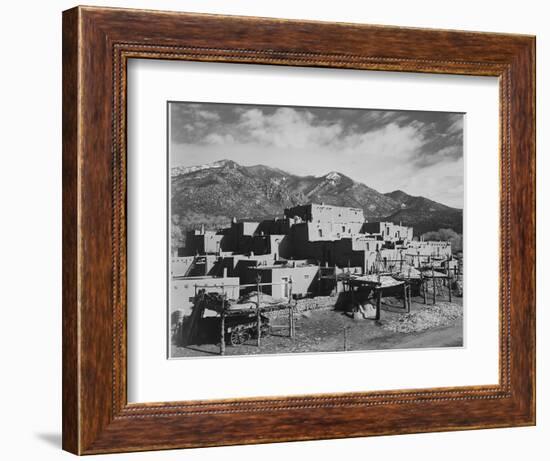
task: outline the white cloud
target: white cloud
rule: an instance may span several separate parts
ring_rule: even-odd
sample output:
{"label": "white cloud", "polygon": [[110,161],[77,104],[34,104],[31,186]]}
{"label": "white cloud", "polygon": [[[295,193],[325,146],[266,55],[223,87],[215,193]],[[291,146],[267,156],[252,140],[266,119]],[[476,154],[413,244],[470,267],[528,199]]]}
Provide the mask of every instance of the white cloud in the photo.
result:
{"label": "white cloud", "polygon": [[219,121],[220,119],[220,115],[215,112],[204,110],[197,110],[196,109],[195,114],[198,118],[208,121]]}
{"label": "white cloud", "polygon": [[280,108],[271,114],[265,114],[257,109],[249,109],[241,115],[240,122],[237,126],[237,130],[247,142],[257,142],[264,145],[282,148],[297,148],[301,149],[324,145],[334,141],[342,132],[342,127],[339,123],[327,124],[314,124],[314,115],[307,111],[297,111],[291,108]]}
{"label": "white cloud", "polygon": [[220,145],[222,145],[233,144],[235,140],[231,134],[227,134],[209,133],[204,139],[205,144]]}
{"label": "white cloud", "polygon": [[344,139],[343,147],[344,151],[352,155],[360,155],[377,158],[378,160],[386,162],[391,161],[408,161],[412,159],[418,149],[423,145],[424,141],[419,127],[415,127],[411,125],[400,127],[395,123],[391,123],[379,129],[360,134],[352,135]]}
{"label": "white cloud", "polygon": [[410,171],[404,170],[400,176],[395,178],[398,181],[396,189],[402,189],[412,195],[421,195],[454,207],[463,208],[464,183],[464,166],[463,159],[461,158],[456,160],[450,159],[431,165],[425,168]]}
{"label": "white cloud", "polygon": [[[358,127],[367,125],[348,121],[348,129],[344,131],[344,123],[339,121],[321,121],[309,110],[282,107],[272,111],[241,107],[231,123],[214,122],[199,143],[173,144],[173,165],[187,165],[200,164],[228,158],[244,165],[264,164],[300,175],[322,175],[330,171],[338,171],[381,192],[401,189],[413,195],[422,195],[452,206],[462,207],[463,197],[463,164],[460,145],[444,145],[436,152],[429,151],[429,156],[423,157],[423,151],[434,138],[432,125],[415,119],[403,125],[405,115],[387,117],[387,113],[379,112],[365,113],[363,118],[376,118],[387,123],[369,131],[361,131]],[[452,124],[453,130],[458,130],[463,121],[461,116]],[[200,124],[205,119],[202,113]],[[350,125],[355,127],[350,133]]]}
{"label": "white cloud", "polygon": [[464,122],[464,118],[462,114],[458,115],[460,116],[456,116],[452,124],[449,126],[448,131],[449,134],[459,134],[463,132]]}

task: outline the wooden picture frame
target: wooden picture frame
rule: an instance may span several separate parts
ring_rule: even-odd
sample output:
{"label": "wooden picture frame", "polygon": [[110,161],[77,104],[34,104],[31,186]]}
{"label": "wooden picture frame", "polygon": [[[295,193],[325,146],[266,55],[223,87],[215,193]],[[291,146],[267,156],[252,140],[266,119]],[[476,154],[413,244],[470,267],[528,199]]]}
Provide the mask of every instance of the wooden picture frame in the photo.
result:
{"label": "wooden picture frame", "polygon": [[[63,12],[63,449],[78,454],[85,454],[317,439],[535,425],[535,37],[528,36],[347,24],[87,7],[79,7]],[[131,58],[206,61],[487,76],[500,78],[500,339],[499,360],[500,380],[498,385],[303,396],[128,404],[126,396],[126,157],[126,62]]]}

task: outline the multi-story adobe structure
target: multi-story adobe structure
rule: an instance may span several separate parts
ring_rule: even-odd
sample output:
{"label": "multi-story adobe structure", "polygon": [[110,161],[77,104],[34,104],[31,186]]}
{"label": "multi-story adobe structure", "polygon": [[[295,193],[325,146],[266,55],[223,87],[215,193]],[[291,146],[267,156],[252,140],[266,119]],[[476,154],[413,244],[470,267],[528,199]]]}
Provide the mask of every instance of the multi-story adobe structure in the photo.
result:
{"label": "multi-story adobe structure", "polygon": [[229,227],[217,231],[207,230],[202,225],[200,230],[187,231],[186,247],[178,249],[178,256],[190,256],[206,254],[213,254],[220,255],[224,253],[241,254],[272,254],[282,258],[290,258],[292,255],[289,247],[290,243],[288,237],[290,229],[290,220],[280,219],[257,221],[239,220],[233,219]]}
{"label": "multi-story adobe structure", "polygon": [[413,228],[390,222],[384,222],[365,222],[362,228],[363,232],[376,237],[378,240],[382,240],[386,242],[398,243],[402,245],[407,245],[408,243],[413,241]]}
{"label": "multi-story adobe structure", "polygon": [[359,208],[344,207],[321,204],[307,204],[285,209],[284,213],[286,218],[292,223],[293,232],[300,234],[301,238],[310,242],[339,240],[360,232],[365,220],[363,210]]}
{"label": "multi-story adobe structure", "polygon": [[222,251],[227,250],[232,246],[231,243],[225,234],[219,231],[205,230],[203,225],[200,230],[195,230],[187,232],[186,244],[185,248],[178,249],[178,256],[187,256],[211,254],[218,254]]}
{"label": "multi-story adobe structure", "polygon": [[[253,284],[258,276],[264,283],[276,283],[293,278],[293,294],[304,295],[315,289],[316,276],[319,266],[350,268],[363,273],[380,270],[381,264],[388,268],[388,262],[400,261],[418,267],[430,262],[448,260],[451,255],[451,246],[449,242],[426,242],[413,240],[413,228],[390,222],[366,222],[362,209],[321,204],[307,204],[284,209],[284,217],[260,221],[240,220],[233,219],[229,227],[216,231],[202,229],[189,232],[186,248],[178,251],[179,258],[174,258],[171,267],[172,276],[177,277],[179,286],[186,283],[186,278],[193,276],[192,283],[199,284],[201,275],[211,284],[212,277],[229,278],[242,284]],[[271,289],[274,294],[286,288]]]}

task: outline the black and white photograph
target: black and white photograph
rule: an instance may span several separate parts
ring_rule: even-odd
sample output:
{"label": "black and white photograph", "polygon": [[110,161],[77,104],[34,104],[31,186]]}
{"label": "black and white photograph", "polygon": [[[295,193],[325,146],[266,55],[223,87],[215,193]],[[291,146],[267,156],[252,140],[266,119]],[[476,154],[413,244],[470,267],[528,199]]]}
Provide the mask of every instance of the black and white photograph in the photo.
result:
{"label": "black and white photograph", "polygon": [[464,113],[447,112],[237,104],[171,101],[167,105],[168,129],[168,251],[168,358],[364,351],[373,350],[463,347],[463,288]]}

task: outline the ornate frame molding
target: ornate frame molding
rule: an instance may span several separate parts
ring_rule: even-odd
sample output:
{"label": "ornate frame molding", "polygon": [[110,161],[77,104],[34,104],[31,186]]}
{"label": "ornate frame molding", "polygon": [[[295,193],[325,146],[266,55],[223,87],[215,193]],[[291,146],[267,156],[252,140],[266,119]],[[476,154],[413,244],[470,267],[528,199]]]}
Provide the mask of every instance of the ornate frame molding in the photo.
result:
{"label": "ornate frame molding", "polygon": [[[534,90],[534,38],[523,36],[412,29],[130,10],[79,7],[65,12],[63,19],[63,181],[64,280],[63,371],[63,447],[78,454],[245,443],[253,443],[534,424],[534,326],[534,231]],[[420,390],[141,404],[127,404],[126,393],[126,67],[129,58],[206,61],[496,76],[500,79],[500,130],[501,224],[499,385]],[[307,36],[324,37],[312,45]]]}

